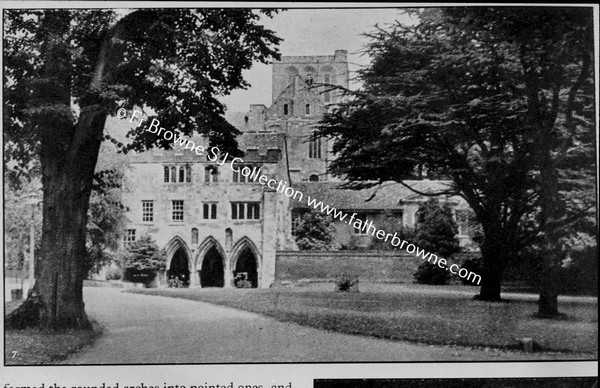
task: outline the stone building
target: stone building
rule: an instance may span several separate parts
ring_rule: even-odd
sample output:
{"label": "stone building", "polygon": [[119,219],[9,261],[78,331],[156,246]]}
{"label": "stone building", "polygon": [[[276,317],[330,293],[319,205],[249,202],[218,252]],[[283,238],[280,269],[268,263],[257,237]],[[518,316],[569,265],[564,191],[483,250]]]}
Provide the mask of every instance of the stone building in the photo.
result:
{"label": "stone building", "polygon": [[[355,191],[340,189],[340,180],[328,174],[327,168],[332,158],[331,146],[326,140],[311,137],[317,123],[329,107],[340,102],[341,96],[332,86],[348,87],[348,64],[346,50],[336,50],[334,55],[283,57],[273,64],[273,98],[271,106],[251,105],[248,112],[235,116],[229,120],[243,133],[237,140],[244,154],[243,163],[223,163],[222,156],[211,158],[200,156],[188,149],[152,150],[131,156],[123,200],[129,209],[125,245],[147,233],[167,252],[167,272],[159,278],[159,284],[164,284],[167,279],[175,277],[192,286],[211,287],[235,287],[240,279],[248,280],[253,287],[266,288],[274,283],[277,251],[296,250],[293,233],[303,212],[309,211],[306,202],[292,200],[271,187],[243,175],[242,167],[260,169],[264,175],[344,211],[355,212],[372,220],[391,215],[403,227],[414,225],[414,214],[421,199],[397,184],[389,184],[378,192],[374,201],[365,201],[371,194],[370,190]],[[343,223],[336,223],[336,237],[341,246],[352,240],[358,246],[368,246],[371,238]],[[440,182],[414,182],[421,188],[440,186]],[[465,207],[458,199],[450,198],[454,206]]]}

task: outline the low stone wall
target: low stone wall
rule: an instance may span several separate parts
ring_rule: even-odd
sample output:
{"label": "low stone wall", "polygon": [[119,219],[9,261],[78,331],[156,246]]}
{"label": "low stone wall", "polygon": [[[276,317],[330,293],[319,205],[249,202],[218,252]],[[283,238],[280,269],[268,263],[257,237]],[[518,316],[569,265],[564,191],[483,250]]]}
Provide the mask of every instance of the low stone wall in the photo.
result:
{"label": "low stone wall", "polygon": [[413,255],[403,255],[397,252],[379,251],[364,252],[357,251],[278,251],[276,255],[276,262],[275,277],[276,283],[282,284],[309,281],[334,281],[340,274],[358,275],[361,282],[398,282],[403,283],[412,282],[413,274],[416,270],[419,262]]}
{"label": "low stone wall", "polygon": [[[423,260],[405,252],[389,251],[277,251],[276,255],[275,276],[275,285],[279,285],[302,282],[329,282],[335,280],[340,274],[358,275],[361,282],[386,283],[413,283],[413,275]],[[467,253],[458,256],[456,261],[460,263],[467,258]]]}

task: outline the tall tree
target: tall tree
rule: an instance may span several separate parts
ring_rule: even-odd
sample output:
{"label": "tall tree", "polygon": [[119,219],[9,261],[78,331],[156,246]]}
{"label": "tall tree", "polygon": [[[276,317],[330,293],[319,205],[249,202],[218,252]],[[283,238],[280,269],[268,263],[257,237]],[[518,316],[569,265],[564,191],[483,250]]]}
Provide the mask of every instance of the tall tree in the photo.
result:
{"label": "tall tree", "polygon": [[[103,133],[107,117],[116,113],[119,108],[145,107],[156,113],[162,127],[190,136],[195,131],[208,136],[224,151],[236,151],[235,129],[222,118],[224,108],[215,97],[247,85],[242,76],[242,70],[250,68],[254,60],[266,62],[279,56],[276,47],[280,39],[258,23],[261,15],[271,16],[272,11],[256,11],[249,9],[146,9],[122,11],[107,9],[81,10],[7,10],[4,15],[4,98],[5,164],[11,160],[15,177],[28,168],[33,155],[40,155],[44,198],[41,252],[41,269],[34,291],[22,307],[13,313],[7,323],[19,326],[39,324],[42,328],[89,327],[82,296],[83,280],[86,274],[86,229],[89,201],[100,144],[110,136]],[[168,141],[144,130],[143,125],[128,132],[131,141],[123,150],[141,150],[155,146],[169,148]]]}
{"label": "tall tree", "polygon": [[[429,195],[460,194],[474,211],[483,230],[481,248],[483,259],[482,285],[478,298],[485,300],[499,300],[502,274],[509,258],[534,241],[540,229],[550,231],[536,217],[547,201],[550,172],[555,170],[544,157],[555,150],[556,143],[543,137],[556,129],[556,120],[549,120],[547,108],[554,107],[553,114],[571,122],[570,144],[581,142],[593,127],[585,116],[593,100],[590,95],[581,93],[589,82],[590,70],[584,55],[590,55],[591,14],[587,8],[541,9],[531,7],[525,8],[431,9],[414,14],[420,19],[416,26],[408,27],[399,24],[389,29],[380,29],[369,35],[373,41],[366,49],[373,59],[371,65],[359,73],[365,87],[349,96],[349,101],[325,117],[319,134],[335,139],[333,150],[338,156],[331,166],[333,172],[355,181],[390,180],[401,182],[419,176],[420,171],[426,171],[429,176],[450,179],[453,183],[444,192],[419,194]],[[533,37],[531,44],[523,44],[489,26],[503,21],[515,34]],[[572,55],[562,57],[551,70],[540,70],[533,58],[544,58],[547,69],[551,59],[564,54],[555,50],[573,47]],[[553,74],[561,77],[559,85],[538,82],[533,90],[530,86],[533,71],[540,72],[547,81]],[[556,42],[544,46],[547,37],[537,29],[554,31],[552,22],[562,26],[553,36]],[[544,132],[535,120],[543,120]],[[543,26],[531,21],[534,16]]]}
{"label": "tall tree", "polygon": [[491,8],[487,9],[448,10],[452,24],[458,28],[470,30],[477,34],[485,32],[488,45],[497,45],[508,42],[516,54],[520,68],[520,82],[514,86],[520,88],[522,97],[526,103],[526,110],[522,116],[522,124],[535,147],[530,168],[535,175],[535,191],[537,195],[535,220],[537,233],[535,241],[543,260],[538,315],[548,317],[558,315],[558,294],[560,290],[560,269],[564,261],[577,246],[595,244],[596,229],[580,219],[594,217],[596,204],[593,195],[596,185],[595,154],[594,150],[595,134],[593,107],[594,86],[592,77],[593,49],[593,22],[591,8],[546,8],[526,10],[515,8]]}

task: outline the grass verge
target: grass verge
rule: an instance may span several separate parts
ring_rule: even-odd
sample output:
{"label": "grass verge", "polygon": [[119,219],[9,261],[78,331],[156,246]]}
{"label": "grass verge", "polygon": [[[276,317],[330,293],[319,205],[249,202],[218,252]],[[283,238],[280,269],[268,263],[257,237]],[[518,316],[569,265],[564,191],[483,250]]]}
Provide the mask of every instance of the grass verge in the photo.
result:
{"label": "grass verge", "polygon": [[533,338],[536,350],[587,353],[597,357],[598,332],[597,303],[580,303],[572,301],[560,303],[560,309],[564,316],[557,320],[539,319],[533,316],[537,308],[536,302],[529,300],[513,300],[505,302],[493,303],[472,300],[464,295],[445,293],[442,287],[437,292],[411,293],[395,292],[366,292],[354,293],[275,289],[266,290],[188,289],[136,289],[129,292],[196,300],[240,309],[269,316],[281,321],[289,321],[308,326],[345,333],[363,335],[395,340],[404,340],[429,344],[492,347],[504,349],[521,349],[521,339]]}
{"label": "grass verge", "polygon": [[[33,328],[21,330],[6,329],[4,335],[5,341],[4,345],[5,355],[5,365],[34,365],[55,364],[60,362],[90,343],[101,334],[101,330],[98,325],[92,322],[93,330],[69,330],[61,332],[51,333],[45,333]],[[5,304],[6,315],[17,308],[20,303],[9,302]]]}

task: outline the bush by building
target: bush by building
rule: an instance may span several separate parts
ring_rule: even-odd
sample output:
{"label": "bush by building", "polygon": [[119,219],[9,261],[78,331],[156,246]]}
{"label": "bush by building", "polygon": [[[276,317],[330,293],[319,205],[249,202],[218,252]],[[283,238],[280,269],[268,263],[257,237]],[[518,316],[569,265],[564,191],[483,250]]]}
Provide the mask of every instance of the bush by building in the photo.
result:
{"label": "bush by building", "polygon": [[[416,234],[414,243],[421,248],[438,256],[449,260],[456,253],[460,251],[459,241],[457,237],[458,227],[452,215],[452,210],[448,204],[440,205],[437,199],[431,199],[422,205],[421,205],[417,213],[417,217]],[[441,268],[437,265],[425,261],[419,265],[414,275],[416,282],[422,284],[427,284],[442,285],[447,283],[450,277],[449,273],[445,268]]]}
{"label": "bush by building", "polygon": [[331,222],[330,218],[319,213],[312,212],[308,212],[303,215],[296,232],[296,244],[300,250],[332,250],[336,248],[333,242],[333,235],[334,231]]}
{"label": "bush by building", "polygon": [[120,280],[123,276],[123,272],[120,268],[116,267],[111,267],[107,270],[106,275],[106,280]]}
{"label": "bush by building", "polygon": [[124,270],[123,272],[124,280],[149,285],[158,273],[156,272],[165,270],[166,264],[166,253],[147,235],[142,237],[138,240],[129,244],[123,253],[121,266]]}

